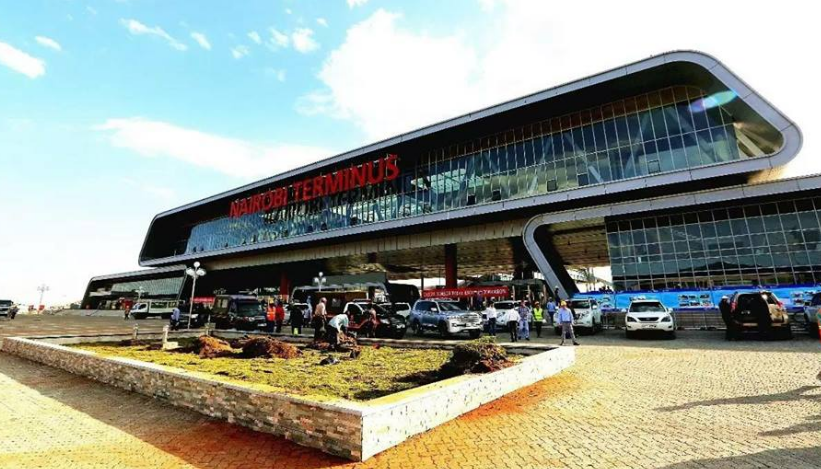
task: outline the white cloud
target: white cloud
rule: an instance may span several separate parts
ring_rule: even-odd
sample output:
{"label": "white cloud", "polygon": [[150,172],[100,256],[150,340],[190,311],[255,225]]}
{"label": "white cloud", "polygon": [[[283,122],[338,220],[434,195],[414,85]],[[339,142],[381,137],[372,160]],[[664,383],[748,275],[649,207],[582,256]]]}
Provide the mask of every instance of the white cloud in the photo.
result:
{"label": "white cloud", "polygon": [[368,0],[347,0],[347,4],[349,8],[352,8],[362,6],[368,2]]}
{"label": "white cloud", "polygon": [[289,46],[290,42],[289,36],[285,34],[274,28],[270,28],[269,31],[271,35],[270,39],[268,42],[269,47],[273,50],[280,48],[285,48]]}
{"label": "white cloud", "polygon": [[167,202],[176,198],[176,193],[173,188],[164,186],[155,185],[145,181],[139,181],[129,178],[123,178],[122,181],[124,184],[137,189],[145,193]]}
{"label": "white cloud", "polygon": [[206,50],[211,50],[212,47],[210,43],[205,34],[198,32],[191,32],[191,36],[199,45],[201,47]]}
{"label": "white cloud", "polygon": [[316,19],[317,24],[318,24],[324,27],[328,27],[328,23],[326,19],[321,17]]}
{"label": "white cloud", "polygon": [[241,45],[240,45],[231,49],[231,53],[234,59],[240,59],[248,55],[249,55],[250,52],[247,46]]}
{"label": "white cloud", "polygon": [[159,26],[149,27],[139,21],[132,19],[121,19],[120,22],[132,35],[152,35],[163,39],[173,48],[180,51],[186,51],[188,47],[174,38]]}
{"label": "white cloud", "polygon": [[280,82],[286,82],[286,70],[282,69],[278,69],[270,67],[265,69],[265,74],[272,77],[276,78]]}
{"label": "white cloud", "polygon": [[55,40],[48,37],[42,36],[36,36],[35,39],[36,42],[43,46],[59,52],[63,49],[60,44]]}
{"label": "white cloud", "polygon": [[313,39],[313,30],[306,28],[297,28],[291,35],[291,40],[295,50],[301,53],[309,53],[319,48],[319,44]]}
{"label": "white cloud", "polygon": [[197,166],[211,169],[227,175],[248,179],[269,176],[311,163],[330,155],[328,150],[317,147],[283,143],[271,145],[261,145],[237,139],[210,134],[160,121],[154,121],[137,118],[126,118],[122,119],[110,119],[94,129],[106,133],[112,145],[131,150],[144,157],[159,157],[175,159]]}
{"label": "white cloud", "polygon": [[284,10],[286,14],[290,15],[294,12],[289,8],[287,8]]}
{"label": "white cloud", "polygon": [[477,105],[477,98],[463,88],[469,88],[479,65],[476,53],[464,39],[458,36],[433,37],[399,29],[396,25],[401,16],[380,9],[369,18],[349,29],[344,43],[330,54],[318,75],[328,88],[306,95],[298,101],[297,109],[304,114],[327,114],[335,117],[350,118],[371,138],[377,139],[452,116],[455,109],[469,109]]}
{"label": "white cloud", "polygon": [[255,31],[250,31],[247,35],[253,42],[257,44],[261,44],[262,43],[262,39],[259,33]]}
{"label": "white cloud", "polygon": [[45,74],[46,69],[45,62],[26,53],[4,42],[0,42],[0,64],[1,64],[32,79],[36,78]]}

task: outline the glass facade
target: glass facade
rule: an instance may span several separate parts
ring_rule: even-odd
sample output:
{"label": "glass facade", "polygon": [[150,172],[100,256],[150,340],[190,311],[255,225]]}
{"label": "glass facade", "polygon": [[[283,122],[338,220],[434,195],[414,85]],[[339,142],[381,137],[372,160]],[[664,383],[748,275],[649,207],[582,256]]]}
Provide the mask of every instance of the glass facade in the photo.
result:
{"label": "glass facade", "polygon": [[615,290],[644,290],[672,288],[706,287],[726,285],[766,285],[811,284],[821,282],[821,198],[807,198],[773,203],[759,204],[698,211],[681,214],[649,217],[607,223],[607,235]]}
{"label": "glass facade", "polygon": [[736,137],[738,124],[723,106],[702,107],[704,94],[697,88],[679,86],[667,88],[509,130],[493,135],[416,155],[399,155],[401,174],[396,180],[304,202],[288,198],[291,202],[280,209],[233,218],[223,217],[193,226],[185,248],[187,254],[253,244],[317,232],[513,199],[734,160],[750,155],[746,146],[739,146]]}
{"label": "glass facade", "polygon": [[178,277],[142,280],[114,283],[111,287],[111,291],[121,293],[132,292],[136,292],[139,288],[143,288],[143,296],[147,297],[156,296],[177,296],[180,292],[185,278],[181,270]]}

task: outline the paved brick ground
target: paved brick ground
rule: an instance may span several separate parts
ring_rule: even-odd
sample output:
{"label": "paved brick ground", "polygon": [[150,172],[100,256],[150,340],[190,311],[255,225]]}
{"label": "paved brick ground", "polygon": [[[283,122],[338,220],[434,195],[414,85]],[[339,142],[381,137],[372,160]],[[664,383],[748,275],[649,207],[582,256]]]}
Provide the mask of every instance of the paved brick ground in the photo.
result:
{"label": "paved brick ground", "polygon": [[[576,365],[570,370],[483,407],[357,466],[276,438],[214,420],[27,361],[0,354],[0,468],[180,468],[320,468],[324,467],[449,468],[805,468],[821,467],[821,387],[815,378],[821,364],[818,341],[801,336],[790,342],[723,343],[719,332],[684,332],[677,341],[627,341],[615,330],[598,337],[584,337]],[[0,336],[49,332],[58,333],[128,330],[134,323],[105,318],[19,318],[13,323],[0,321]]]}

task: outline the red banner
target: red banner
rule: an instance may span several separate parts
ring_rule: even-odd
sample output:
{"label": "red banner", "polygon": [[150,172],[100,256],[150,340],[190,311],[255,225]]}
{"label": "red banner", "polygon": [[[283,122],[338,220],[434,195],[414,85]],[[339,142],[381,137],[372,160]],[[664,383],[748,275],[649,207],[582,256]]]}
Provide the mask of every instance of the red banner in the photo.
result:
{"label": "red banner", "polygon": [[472,297],[478,295],[484,297],[507,297],[510,295],[508,286],[491,286],[487,287],[476,287],[462,288],[440,289],[426,290],[422,291],[422,298],[428,299],[443,298],[461,298]]}
{"label": "red banner", "polygon": [[211,296],[212,297],[194,297],[193,300],[194,304],[210,304],[214,302],[215,301],[215,297]]}

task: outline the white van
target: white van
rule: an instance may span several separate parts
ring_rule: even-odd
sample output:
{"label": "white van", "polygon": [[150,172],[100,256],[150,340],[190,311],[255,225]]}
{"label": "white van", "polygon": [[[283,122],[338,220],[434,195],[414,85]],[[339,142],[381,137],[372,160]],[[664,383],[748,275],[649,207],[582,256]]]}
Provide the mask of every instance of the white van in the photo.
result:
{"label": "white van", "polygon": [[170,318],[174,308],[178,305],[176,300],[146,300],[134,304],[131,309],[131,316],[135,319],[145,319],[149,317],[160,317],[166,319]]}

